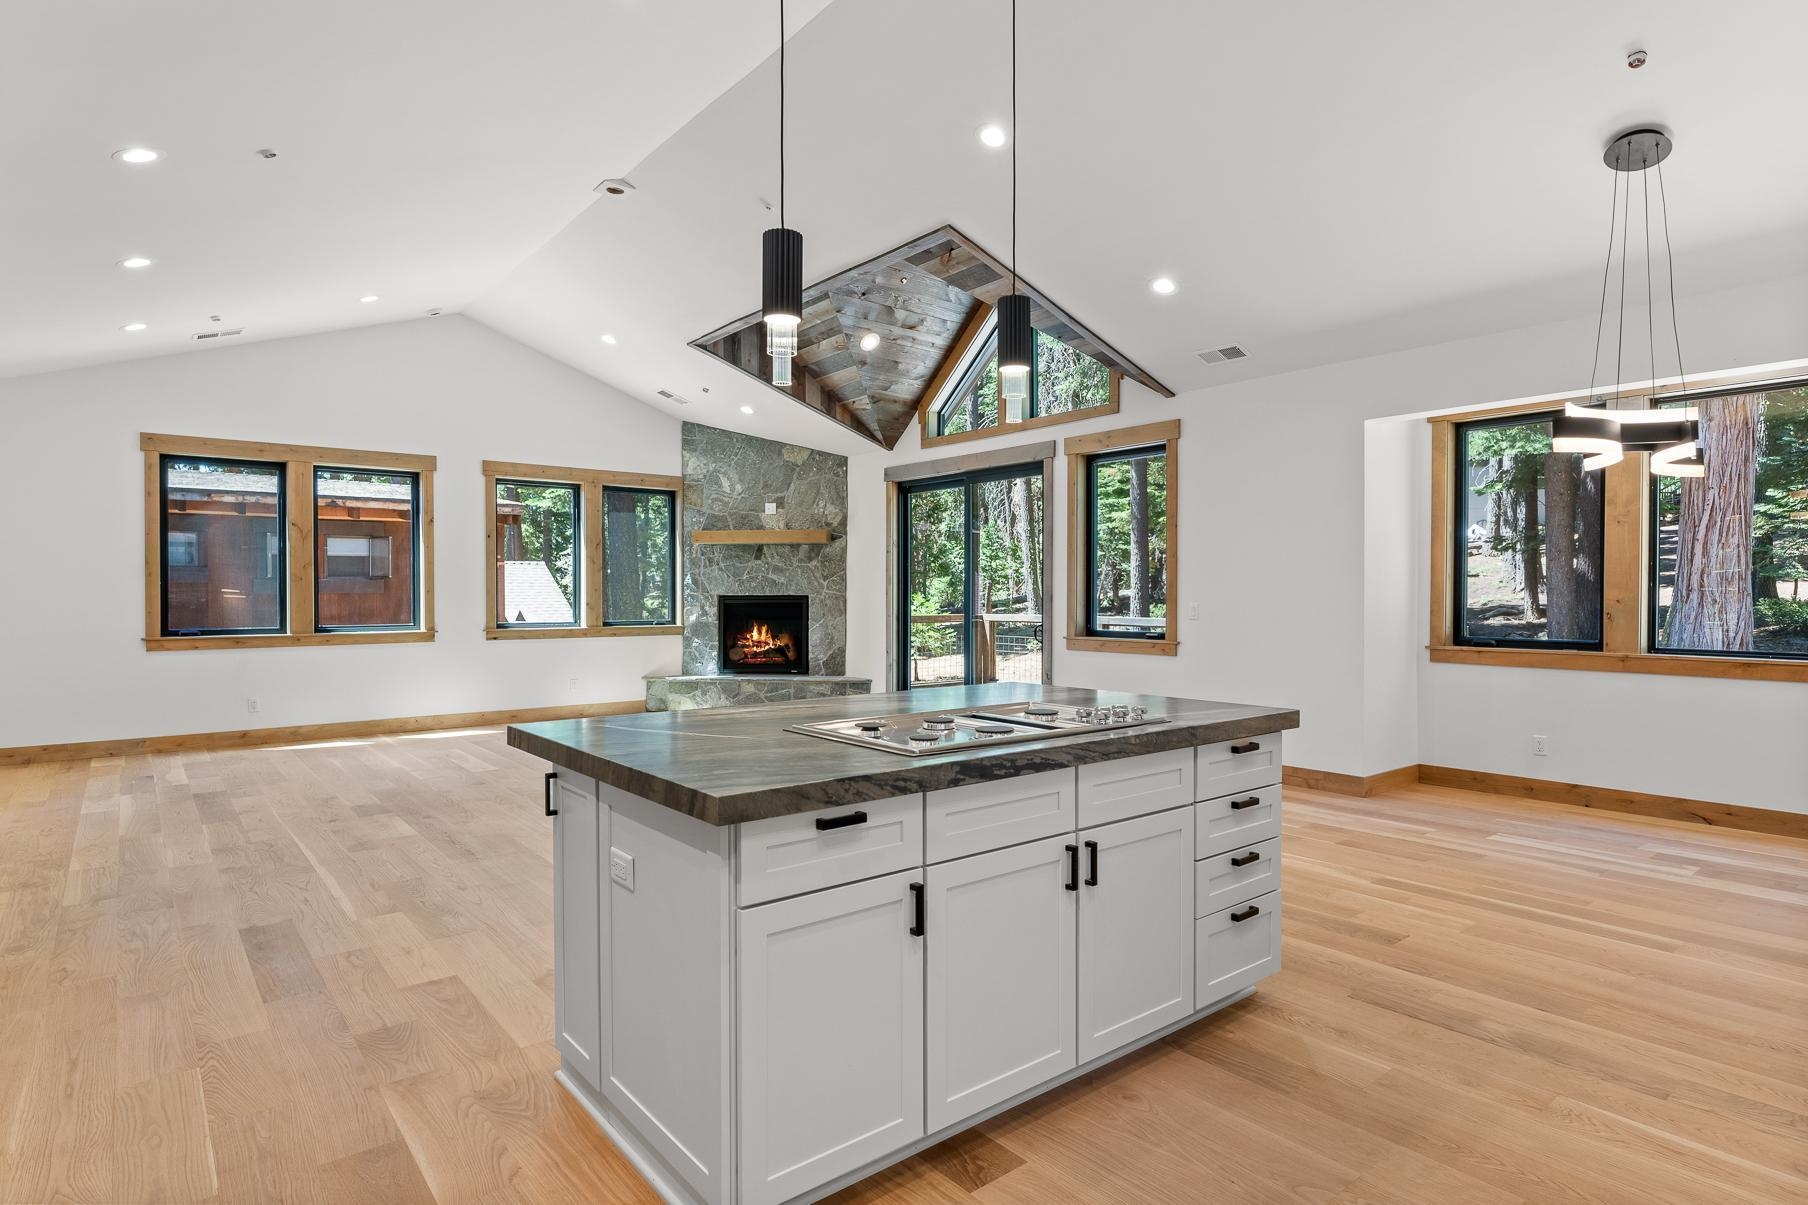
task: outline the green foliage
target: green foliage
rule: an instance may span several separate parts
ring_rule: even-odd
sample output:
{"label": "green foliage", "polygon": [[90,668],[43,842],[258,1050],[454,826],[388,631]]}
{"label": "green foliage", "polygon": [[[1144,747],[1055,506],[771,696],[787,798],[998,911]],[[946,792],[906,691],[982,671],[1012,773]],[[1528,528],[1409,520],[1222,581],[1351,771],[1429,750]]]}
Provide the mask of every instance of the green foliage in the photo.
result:
{"label": "green foliage", "polygon": [[574,545],[575,536],[574,491],[567,488],[532,486],[502,482],[497,485],[497,501],[517,503],[521,509],[519,532],[521,559],[540,561],[548,567],[568,604],[576,605]]}
{"label": "green foliage", "polygon": [[1753,517],[1754,573],[1758,578],[1780,581],[1808,579],[1808,480],[1808,387],[1769,393],[1764,402]]}
{"label": "green foliage", "polygon": [[1808,599],[1760,598],[1755,601],[1756,627],[1763,629],[1774,629],[1777,635],[1808,638]]}
{"label": "green foliage", "polygon": [[1131,562],[1133,516],[1132,496],[1138,464],[1146,475],[1143,493],[1146,504],[1146,535],[1144,541],[1149,597],[1146,615],[1165,615],[1167,462],[1164,454],[1157,453],[1133,459],[1099,462],[1094,469],[1092,529],[1098,576],[1092,585],[1098,615],[1137,615],[1132,597]]}
{"label": "green foliage", "polygon": [[1109,400],[1109,370],[1105,364],[1058,340],[1036,331],[1035,339],[1036,356],[1034,410],[1035,414],[1053,414],[1106,404]]}

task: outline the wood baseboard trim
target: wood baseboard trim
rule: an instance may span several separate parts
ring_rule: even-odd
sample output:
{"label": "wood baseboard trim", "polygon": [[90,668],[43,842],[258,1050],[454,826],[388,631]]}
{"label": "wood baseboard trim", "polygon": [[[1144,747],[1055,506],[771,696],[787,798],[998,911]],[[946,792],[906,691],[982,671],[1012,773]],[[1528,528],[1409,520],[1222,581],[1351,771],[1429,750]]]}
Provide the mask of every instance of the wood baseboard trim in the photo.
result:
{"label": "wood baseboard trim", "polygon": [[1417,767],[1419,783],[1650,817],[1797,838],[1808,839],[1808,814],[1721,803],[1443,766],[1421,765]]}
{"label": "wood baseboard trim", "polygon": [[1408,765],[1370,776],[1358,776],[1294,766],[1283,766],[1283,785],[1357,797],[1367,797],[1381,791],[1419,782],[1418,765]]}
{"label": "wood baseboard trim", "polygon": [[29,765],[35,763],[140,755],[219,751],[543,721],[637,713],[645,710],[644,700],[623,701],[524,709],[448,713],[341,722],[5,748],[0,748],[0,767]]}

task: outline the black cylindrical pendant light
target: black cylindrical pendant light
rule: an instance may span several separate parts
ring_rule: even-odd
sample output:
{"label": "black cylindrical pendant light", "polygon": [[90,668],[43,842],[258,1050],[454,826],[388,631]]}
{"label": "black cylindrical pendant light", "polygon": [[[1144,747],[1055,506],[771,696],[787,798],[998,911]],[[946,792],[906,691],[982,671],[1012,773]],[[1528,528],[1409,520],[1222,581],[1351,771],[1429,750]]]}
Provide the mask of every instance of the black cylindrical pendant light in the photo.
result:
{"label": "black cylindrical pendant light", "polygon": [[1004,405],[1001,421],[1014,422],[1025,418],[1034,351],[1034,336],[1030,315],[1030,299],[1018,291],[1017,269],[1017,152],[1019,137],[1017,118],[1017,0],[1011,0],[1011,145],[1012,177],[1011,256],[1012,292],[998,300],[996,308],[997,351],[1000,392]]}
{"label": "black cylindrical pendant light", "polygon": [[792,385],[792,360],[798,350],[798,335],[803,309],[803,235],[785,226],[785,0],[779,0],[780,30],[779,99],[779,158],[780,170],[779,207],[780,225],[762,232],[762,314],[767,331],[766,353],[772,360],[772,383],[786,389]]}

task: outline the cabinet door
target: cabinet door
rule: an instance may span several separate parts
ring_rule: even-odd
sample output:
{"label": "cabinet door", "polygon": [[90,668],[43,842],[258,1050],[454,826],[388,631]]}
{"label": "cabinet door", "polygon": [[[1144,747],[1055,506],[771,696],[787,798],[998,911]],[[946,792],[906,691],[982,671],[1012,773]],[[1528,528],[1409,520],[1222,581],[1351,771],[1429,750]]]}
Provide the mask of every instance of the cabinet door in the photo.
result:
{"label": "cabinet door", "polygon": [[603,1084],[601,1011],[602,1007],[601,968],[602,847],[607,843],[594,780],[559,770],[546,786],[553,806],[555,904],[555,1028],[557,1049],[565,1061],[595,1090]]}
{"label": "cabinet door", "polygon": [[1072,833],[928,868],[926,1065],[927,1131],[933,1133],[1076,1066],[1075,948],[1077,892],[1068,890]]}
{"label": "cabinet door", "polygon": [[924,937],[913,935],[922,877],[913,871],[738,910],[739,1001],[738,1041],[741,1205],[769,1205],[790,1199],[923,1136]]}
{"label": "cabinet door", "polygon": [[1192,807],[1182,807],[1082,832],[1078,975],[1079,1061],[1085,1063],[1191,1013],[1194,989],[1194,816]]}

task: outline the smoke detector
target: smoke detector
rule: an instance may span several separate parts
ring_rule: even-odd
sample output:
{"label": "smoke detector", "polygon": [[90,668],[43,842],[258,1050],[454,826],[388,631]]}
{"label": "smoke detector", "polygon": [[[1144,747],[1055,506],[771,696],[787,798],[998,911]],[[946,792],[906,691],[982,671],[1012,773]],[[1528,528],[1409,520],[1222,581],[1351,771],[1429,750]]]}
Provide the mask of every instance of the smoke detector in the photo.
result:
{"label": "smoke detector", "polygon": [[1642,49],[1636,49],[1628,53],[1626,61],[1628,68],[1636,70],[1643,67],[1648,62],[1648,56],[1646,51]]}
{"label": "smoke detector", "polygon": [[623,196],[635,191],[635,186],[625,178],[611,178],[601,181],[592,191],[613,196]]}
{"label": "smoke detector", "polygon": [[1208,364],[1214,364],[1247,358],[1248,354],[1246,350],[1237,345],[1229,345],[1219,348],[1200,351],[1195,354],[1202,361]]}

